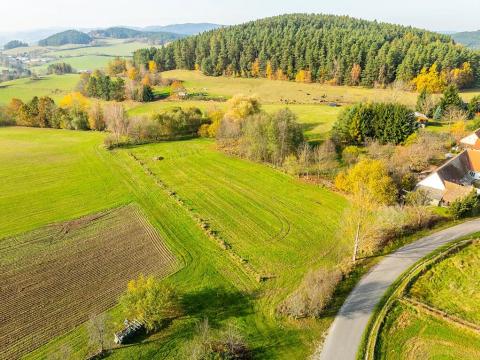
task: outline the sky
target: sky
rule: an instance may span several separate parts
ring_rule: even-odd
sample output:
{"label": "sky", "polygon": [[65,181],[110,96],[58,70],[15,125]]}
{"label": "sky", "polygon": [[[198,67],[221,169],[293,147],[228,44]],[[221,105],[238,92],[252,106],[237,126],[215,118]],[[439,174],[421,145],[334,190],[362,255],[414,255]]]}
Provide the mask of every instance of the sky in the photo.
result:
{"label": "sky", "polygon": [[197,22],[209,22],[229,25],[245,22],[253,19],[294,12],[335,14],[408,25],[439,31],[464,31],[480,29],[480,0],[317,0],[133,0],[86,0],[76,1],[54,0],[1,0],[0,21],[0,31],[5,32],[57,27],[62,28],[89,28],[125,25],[134,26],[163,25],[174,23]]}

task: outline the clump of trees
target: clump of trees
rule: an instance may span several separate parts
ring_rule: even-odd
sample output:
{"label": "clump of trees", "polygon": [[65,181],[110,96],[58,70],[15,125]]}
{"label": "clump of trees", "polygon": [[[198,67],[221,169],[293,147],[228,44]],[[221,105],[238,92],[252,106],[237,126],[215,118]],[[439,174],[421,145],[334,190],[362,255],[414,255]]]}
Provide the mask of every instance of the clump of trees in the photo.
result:
{"label": "clump of trees", "polygon": [[179,313],[179,299],[177,294],[174,289],[158,281],[152,276],[146,277],[141,275],[137,280],[131,280],[128,284],[127,290],[120,299],[119,303],[123,311],[125,318],[132,320],[137,320],[142,322],[148,331],[156,331],[164,325],[164,321],[178,315]]}
{"label": "clump of trees", "polygon": [[81,93],[72,93],[65,96],[60,102],[58,106],[55,104],[54,100],[47,96],[43,97],[34,97],[30,101],[25,103],[18,99],[12,99],[8,105],[1,111],[5,123],[9,125],[16,125],[20,126],[80,130],[96,130],[101,131],[105,129],[105,123],[103,117],[103,113],[97,103],[91,106],[88,100]]}
{"label": "clump of trees", "polygon": [[47,70],[47,74],[53,74],[60,75],[74,73],[74,71],[71,65],[67,63],[61,62],[63,63],[56,63],[48,65]]}
{"label": "clump of trees", "polygon": [[480,212],[480,198],[475,189],[469,195],[463,198],[456,200],[450,204],[449,210],[451,215],[456,219],[460,219],[472,216],[477,216]]}
{"label": "clump of trees", "polygon": [[417,128],[417,123],[412,111],[403,105],[395,103],[359,103],[348,108],[343,111],[334,125],[332,132],[332,136],[338,145],[363,145],[369,139],[374,139],[384,143],[400,144],[409,136],[415,132]]}
{"label": "clump of trees", "polygon": [[470,63],[465,61],[460,67],[451,69],[445,68],[441,71],[439,71],[437,63],[435,63],[429,68],[424,67],[418,76],[413,79],[412,83],[417,91],[426,91],[432,93],[442,93],[450,84],[460,89],[471,87],[475,82],[474,72]]}
{"label": "clump of trees", "polygon": [[28,44],[24,42],[17,40],[14,40],[10,41],[3,46],[4,50],[8,50],[21,47],[28,47]]}
{"label": "clump of trees", "polygon": [[125,81],[121,78],[112,78],[101,71],[98,70],[91,74],[86,73],[82,75],[80,82],[77,87],[77,88],[83,95],[108,101],[114,100],[119,102],[125,100]]}

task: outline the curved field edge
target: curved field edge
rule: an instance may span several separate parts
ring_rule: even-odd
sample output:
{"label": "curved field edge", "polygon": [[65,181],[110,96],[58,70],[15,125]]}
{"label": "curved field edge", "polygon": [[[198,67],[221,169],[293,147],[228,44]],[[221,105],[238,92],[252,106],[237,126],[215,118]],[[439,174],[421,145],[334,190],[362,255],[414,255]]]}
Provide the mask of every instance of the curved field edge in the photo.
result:
{"label": "curved field edge", "polygon": [[[145,174],[142,168],[123,150],[108,152],[101,147],[102,134],[69,132],[57,130],[9,128],[0,130],[0,139],[3,132],[11,140],[15,131],[20,138],[17,146],[23,147],[27,138],[38,139],[42,151],[52,150],[55,141],[51,137],[59,136],[69,138],[60,147],[71,148],[75,142],[86,142],[74,151],[84,155],[86,163],[95,165],[87,166],[83,161],[75,164],[83,170],[78,178],[86,183],[90,190],[82,195],[85,199],[78,209],[66,206],[54,207],[55,213],[49,213],[34,203],[29,208],[21,207],[16,209],[8,203],[17,216],[38,208],[43,215],[38,219],[24,219],[13,233],[19,233],[50,223],[56,219],[63,220],[98,211],[98,207],[109,208],[134,201],[139,204],[149,221],[154,226],[182,264],[182,268],[165,280],[173,284],[184,295],[182,300],[185,314],[163,331],[150,337],[136,346],[117,349],[109,356],[113,358],[184,358],[183,348],[193,335],[197,323],[207,316],[213,328],[222,327],[228,322],[233,322],[245,335],[257,358],[305,358],[309,355],[318,336],[324,331],[331,319],[327,317],[318,321],[291,322],[284,319],[277,319],[273,312],[272,303],[260,300],[269,291],[245,275],[241,268],[220,249],[174,200],[155,184],[155,180]],[[50,185],[63,176],[63,172],[71,169],[54,166],[39,152],[33,164],[23,163],[22,175],[24,182],[14,177],[10,183],[13,190],[21,186],[45,194]],[[30,354],[26,358],[47,358],[56,354],[63,344],[69,344],[73,349],[73,358],[84,358],[89,337],[83,325],[53,341]],[[28,174],[28,170],[40,165],[51,170],[51,179],[44,184],[33,181],[34,176]],[[110,187],[97,188],[97,183],[113,184],[117,195],[112,203],[101,192]],[[62,202],[63,191],[41,198],[42,203],[46,201],[52,206]],[[5,173],[14,173],[14,165],[3,163]],[[110,311],[113,318],[118,319],[122,316],[116,307]],[[49,137],[47,146],[43,146],[41,139],[46,133]],[[4,201],[18,203],[17,199],[7,196]],[[52,156],[62,155],[62,151],[55,148]],[[64,186],[69,189],[68,180]],[[76,182],[71,186],[80,186]]]}
{"label": "curved field edge", "polygon": [[446,245],[434,251],[414,264],[399,277],[389,288],[380,301],[370,319],[366,329],[363,335],[362,342],[358,350],[357,357],[358,360],[369,359],[376,359],[376,355],[378,350],[378,340],[389,312],[395,305],[397,301],[405,292],[410,285],[432,266],[449,256],[449,254],[454,253],[470,243],[480,236],[479,232],[454,240]]}

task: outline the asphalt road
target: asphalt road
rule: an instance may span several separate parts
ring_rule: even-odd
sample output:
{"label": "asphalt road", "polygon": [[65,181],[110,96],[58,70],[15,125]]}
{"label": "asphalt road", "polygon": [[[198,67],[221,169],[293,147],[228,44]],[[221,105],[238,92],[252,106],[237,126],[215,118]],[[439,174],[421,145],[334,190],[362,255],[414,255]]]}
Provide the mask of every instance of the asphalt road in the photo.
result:
{"label": "asphalt road", "polygon": [[397,278],[410,267],[419,260],[435,250],[454,240],[472,233],[480,231],[480,220],[473,220],[438,232],[403,247],[386,257],[365,275],[350,294],[341,308],[329,330],[320,355],[320,360],[355,360],[365,329],[375,307],[379,302],[386,291]]}

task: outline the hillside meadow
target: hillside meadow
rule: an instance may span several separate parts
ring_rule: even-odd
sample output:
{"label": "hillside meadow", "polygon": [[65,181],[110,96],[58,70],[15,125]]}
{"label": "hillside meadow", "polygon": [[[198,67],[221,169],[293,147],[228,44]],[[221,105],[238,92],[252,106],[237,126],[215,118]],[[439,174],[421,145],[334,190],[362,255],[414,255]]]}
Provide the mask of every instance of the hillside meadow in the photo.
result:
{"label": "hillside meadow", "polygon": [[[3,180],[0,186],[0,207],[9,210],[0,220],[0,239],[36,229],[48,224],[69,220],[134,202],[140,206],[146,217],[178,260],[180,270],[166,279],[182,294],[183,313],[166,328],[134,346],[117,349],[110,355],[112,359],[149,358],[185,359],[189,341],[195,332],[196,324],[207,316],[214,330],[233,323],[245,336],[258,359],[281,359],[304,358],[311,353],[320,334],[326,330],[331,320],[330,314],[317,321],[292,321],[275,316],[276,305],[296,287],[309,267],[334,266],[345,253],[348,240],[339,242],[336,236],[338,220],[347,203],[341,196],[313,185],[306,184],[266,166],[226,156],[216,151],[211,141],[199,140],[147,145],[108,152],[101,146],[104,133],[24,128],[1,128],[0,133],[0,174]],[[74,359],[86,357],[88,335],[84,326],[80,326],[31,353],[27,358],[42,359],[55,356],[66,343]],[[254,269],[272,277],[260,284],[236,261],[203,231],[192,217],[193,213],[205,218]],[[183,205],[168,191],[158,185],[161,180],[184,200]],[[120,310],[115,307],[110,312],[113,320],[122,321]],[[153,157],[163,155],[166,160],[155,162]],[[305,257],[306,247],[311,249]]]}
{"label": "hillside meadow", "polygon": [[[377,351],[377,359],[417,359],[419,355],[427,359],[439,358],[446,359],[478,359],[480,355],[480,336],[475,328],[480,324],[479,314],[480,310],[480,302],[478,291],[480,280],[478,273],[478,266],[480,262],[480,245],[477,241],[436,264],[422,275],[411,285],[407,295],[407,301],[402,300],[395,305],[387,315],[385,324],[380,335]],[[464,321],[473,325],[467,326],[463,325],[460,321]],[[409,302],[408,298],[413,299],[416,303]],[[437,311],[433,313],[430,309]]]}

